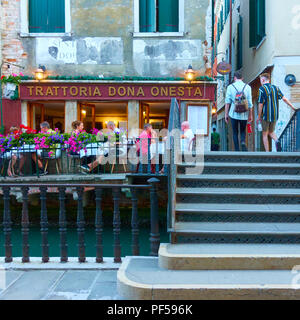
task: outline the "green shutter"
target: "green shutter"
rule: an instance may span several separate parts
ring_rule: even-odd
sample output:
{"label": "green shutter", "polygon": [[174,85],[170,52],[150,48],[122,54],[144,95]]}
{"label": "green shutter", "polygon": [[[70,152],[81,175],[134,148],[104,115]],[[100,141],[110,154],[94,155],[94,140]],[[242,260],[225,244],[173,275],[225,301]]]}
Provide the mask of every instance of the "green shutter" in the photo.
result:
{"label": "green shutter", "polygon": [[266,34],[265,33],[265,14],[266,16],[265,7],[265,0],[249,0],[250,24],[250,30],[249,35],[250,33],[250,47],[255,47],[259,44]]}
{"label": "green shutter", "polygon": [[222,5],[222,9],[220,14],[221,20],[221,34],[224,28],[224,10]]}
{"label": "green shutter", "polygon": [[249,0],[249,46],[252,47],[256,47],[257,43],[256,35],[257,17],[257,0]]}
{"label": "green shutter", "polygon": [[265,0],[258,0],[257,8],[258,12],[257,17],[258,15],[257,24],[257,34],[259,38],[259,41],[261,41],[265,35],[265,14],[266,16],[265,7]]}
{"label": "green shutter", "polygon": [[158,31],[161,32],[178,32],[179,30],[179,0],[159,0],[158,3]]}
{"label": "green shutter", "polygon": [[65,0],[29,0],[29,33],[65,33]]}
{"label": "green shutter", "polygon": [[243,21],[242,17],[240,17],[240,21],[238,25],[237,45],[237,70],[241,69],[243,65]]}
{"label": "green shutter", "polygon": [[48,0],[29,0],[29,32],[32,33],[40,33],[47,32],[47,4]]}
{"label": "green shutter", "polygon": [[64,33],[65,31],[65,0],[48,0],[48,32],[55,33]]}
{"label": "green shutter", "polygon": [[140,32],[155,32],[155,11],[156,13],[155,6],[155,0],[139,0],[139,18]]}

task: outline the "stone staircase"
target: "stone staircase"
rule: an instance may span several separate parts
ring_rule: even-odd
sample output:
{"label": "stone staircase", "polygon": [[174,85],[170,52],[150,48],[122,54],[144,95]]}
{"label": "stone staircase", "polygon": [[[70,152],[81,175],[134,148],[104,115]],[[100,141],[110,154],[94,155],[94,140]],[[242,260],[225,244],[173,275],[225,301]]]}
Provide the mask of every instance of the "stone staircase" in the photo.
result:
{"label": "stone staircase", "polygon": [[204,169],[201,175],[185,175],[187,164],[180,165],[177,169],[175,202],[171,220],[172,224],[169,230],[171,237],[171,244],[161,244],[158,258],[132,257],[126,259],[119,271],[118,280],[120,294],[131,299],[278,299],[286,298],[300,299],[300,290],[294,282],[298,267],[292,272],[293,267],[300,265],[300,153],[226,153],[214,152],[205,155]]}

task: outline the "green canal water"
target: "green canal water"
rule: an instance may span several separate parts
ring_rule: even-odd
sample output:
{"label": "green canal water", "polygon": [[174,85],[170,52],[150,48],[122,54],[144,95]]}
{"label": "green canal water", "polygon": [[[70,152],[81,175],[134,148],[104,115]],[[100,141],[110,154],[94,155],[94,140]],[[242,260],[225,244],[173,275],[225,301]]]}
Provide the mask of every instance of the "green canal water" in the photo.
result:
{"label": "green canal water", "polygon": [[[29,239],[30,245],[30,257],[41,257],[41,235],[39,227],[31,227]],[[59,232],[58,227],[49,227],[49,234],[48,238],[49,242],[49,257],[60,257],[59,240]],[[95,229],[87,226],[85,234],[86,254],[87,257],[95,257],[96,253],[95,248]],[[113,257],[113,228],[105,228],[103,232],[103,245],[104,257]],[[150,249],[150,243],[149,239],[150,235],[150,228],[141,228],[140,231],[139,241],[140,247],[140,255],[146,256],[149,255]],[[13,228],[12,234],[13,254],[14,257],[22,257],[22,243],[21,228],[17,226]],[[77,232],[76,228],[69,228],[67,233],[68,249],[68,257],[74,257],[78,256],[77,245]],[[131,231],[129,228],[125,228],[121,231],[120,240],[121,238],[122,256],[132,255],[131,250]],[[164,227],[160,232],[161,242],[169,242],[168,234]],[[1,229],[0,244],[0,257],[4,257],[4,239],[3,232]]]}

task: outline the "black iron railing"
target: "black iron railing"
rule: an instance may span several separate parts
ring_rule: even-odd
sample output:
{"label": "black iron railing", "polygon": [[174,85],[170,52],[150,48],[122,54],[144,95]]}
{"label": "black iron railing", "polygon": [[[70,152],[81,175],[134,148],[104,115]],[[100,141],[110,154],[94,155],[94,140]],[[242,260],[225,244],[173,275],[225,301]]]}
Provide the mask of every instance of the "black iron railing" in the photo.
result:
{"label": "black iron railing", "polygon": [[49,260],[49,254],[48,229],[47,200],[47,188],[58,188],[59,211],[58,220],[60,243],[60,262],[68,262],[67,225],[65,202],[67,188],[76,189],[78,195],[77,208],[78,262],[86,262],[85,245],[85,217],[83,205],[83,195],[85,187],[94,188],[95,196],[95,255],[97,264],[103,262],[103,223],[102,200],[102,193],[104,189],[109,189],[112,191],[113,205],[113,232],[114,240],[113,244],[114,252],[114,262],[120,263],[122,257],[120,236],[121,228],[120,211],[119,206],[120,200],[121,188],[128,188],[131,190],[132,212],[131,224],[132,230],[132,255],[139,255],[139,229],[137,195],[139,190],[149,190],[150,200],[150,220],[151,224],[150,237],[150,246],[151,250],[150,255],[157,256],[160,242],[157,191],[157,184],[159,180],[155,178],[148,179],[148,185],[126,185],[116,184],[112,185],[104,184],[29,184],[0,184],[0,188],[3,192],[3,225],[5,256],[5,263],[13,262],[12,228],[11,209],[10,211],[11,200],[10,196],[12,188],[16,188],[21,189],[22,197],[21,229],[22,237],[22,263],[30,262],[30,253],[29,242],[30,230],[28,204],[28,200],[29,188],[39,188],[40,194],[40,206],[41,210],[40,221],[41,243],[41,252],[42,262],[47,263]]}
{"label": "black iron railing", "polygon": [[286,127],[282,133],[279,138],[280,143],[281,143],[283,153],[284,152],[299,152],[300,150],[300,112],[296,111],[290,120]]}
{"label": "black iron railing", "polygon": [[[167,224],[168,222],[168,228],[172,228],[172,223],[173,215],[175,211],[176,184],[177,169],[177,165],[175,163],[175,143],[179,143],[180,139],[170,134],[169,142],[170,156],[170,164],[168,167],[168,213],[167,215],[168,219]],[[179,132],[175,129],[180,129],[180,112],[178,103],[176,99],[172,99],[171,104],[170,110],[169,123],[168,128],[169,132]],[[178,146],[176,150],[179,150]]]}
{"label": "black iron railing", "polygon": [[111,144],[106,142],[91,143],[81,147],[81,150],[74,150],[67,145],[61,145],[57,144],[46,149],[35,149],[35,145],[25,145],[21,147],[9,149],[0,154],[0,165],[1,175],[14,177],[19,176],[41,176],[47,174],[83,174],[122,173],[158,175],[163,165],[163,156],[165,152],[165,141],[161,138],[138,138],[136,142]]}

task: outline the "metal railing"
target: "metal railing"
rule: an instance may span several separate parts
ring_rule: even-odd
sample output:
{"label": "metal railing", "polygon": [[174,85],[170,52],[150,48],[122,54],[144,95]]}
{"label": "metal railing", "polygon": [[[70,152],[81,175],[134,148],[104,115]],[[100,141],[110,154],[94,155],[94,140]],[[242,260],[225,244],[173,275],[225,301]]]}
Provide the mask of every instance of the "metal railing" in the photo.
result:
{"label": "metal railing", "polygon": [[5,263],[13,262],[12,226],[12,222],[10,208],[10,196],[12,188],[16,188],[21,189],[22,197],[21,229],[22,237],[22,263],[30,262],[30,249],[29,245],[30,227],[30,216],[28,208],[29,200],[29,188],[39,188],[40,192],[40,206],[41,210],[40,219],[41,245],[41,252],[42,262],[46,263],[50,260],[49,255],[48,228],[47,203],[47,188],[58,188],[58,193],[59,207],[58,220],[60,243],[60,262],[68,262],[67,226],[66,197],[66,188],[74,188],[78,194],[77,207],[78,262],[86,262],[85,245],[85,217],[83,205],[83,193],[85,187],[94,188],[95,196],[95,255],[97,264],[103,262],[103,223],[102,200],[102,193],[104,189],[111,189],[113,201],[113,236],[114,262],[121,263],[121,245],[120,236],[121,228],[120,211],[119,207],[121,190],[123,188],[129,188],[131,191],[132,213],[131,219],[132,239],[132,255],[139,256],[139,232],[138,209],[138,190],[144,189],[149,190],[150,198],[150,220],[151,224],[150,237],[150,246],[151,250],[150,255],[157,256],[160,242],[159,223],[157,192],[157,184],[160,180],[152,178],[147,181],[149,185],[93,184],[21,184],[0,184],[3,194],[3,225],[5,256]]}
{"label": "metal railing", "polygon": [[296,111],[290,120],[286,127],[282,133],[279,138],[280,143],[281,143],[283,153],[284,152],[299,152],[300,150],[300,112]]}
{"label": "metal railing", "polygon": [[[91,173],[95,174],[108,173],[124,173],[152,175],[158,175],[162,166],[165,150],[165,142],[160,138],[138,138],[136,142],[111,144],[106,142],[91,143],[80,148],[81,149],[74,150],[67,145],[61,145],[57,144],[46,149],[35,149],[35,145],[25,145],[21,147],[10,149],[0,155],[0,168],[2,176],[41,176],[47,173],[52,174],[76,174]],[[138,146],[141,152],[136,151]]]}
{"label": "metal railing", "polygon": [[[168,228],[171,228],[173,223],[172,224],[173,215],[175,211],[176,185],[177,170],[177,166],[175,163],[175,143],[179,143],[179,138],[171,136],[169,141],[170,145],[170,164],[168,167],[168,205],[167,222]],[[169,121],[168,128],[169,132],[171,132],[175,129],[180,129],[180,113],[179,106],[177,100],[173,98],[171,102]]]}

